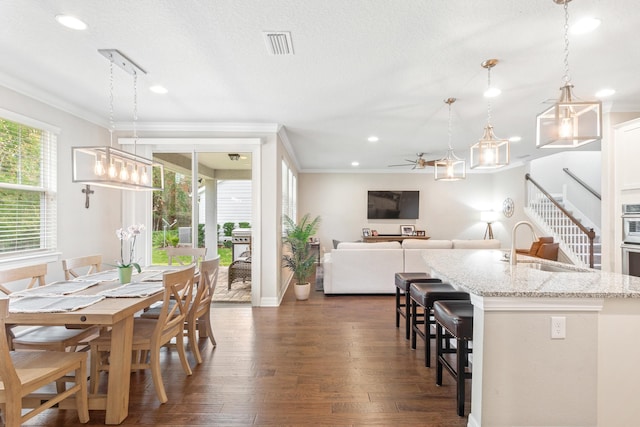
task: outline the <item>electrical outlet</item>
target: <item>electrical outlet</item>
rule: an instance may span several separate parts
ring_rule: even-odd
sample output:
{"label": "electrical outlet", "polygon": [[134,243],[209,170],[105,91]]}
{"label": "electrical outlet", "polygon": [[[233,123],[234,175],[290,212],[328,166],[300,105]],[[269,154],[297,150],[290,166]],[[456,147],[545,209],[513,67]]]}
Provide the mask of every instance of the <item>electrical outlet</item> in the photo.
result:
{"label": "electrical outlet", "polygon": [[559,317],[553,316],[555,317],[551,317],[551,339],[566,339],[566,317]]}

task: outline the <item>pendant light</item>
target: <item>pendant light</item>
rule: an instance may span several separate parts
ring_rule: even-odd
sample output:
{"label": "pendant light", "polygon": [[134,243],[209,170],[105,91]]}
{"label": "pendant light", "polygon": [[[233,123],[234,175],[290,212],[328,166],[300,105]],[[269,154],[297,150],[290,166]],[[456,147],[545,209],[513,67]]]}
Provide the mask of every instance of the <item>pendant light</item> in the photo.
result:
{"label": "pendant light", "polygon": [[[471,146],[470,153],[470,169],[493,169],[505,166],[509,163],[509,141],[505,139],[498,139],[494,134],[492,125],[490,124],[491,118],[491,103],[488,97],[487,108],[487,121],[482,138],[475,144]],[[481,63],[483,68],[487,69],[488,75],[488,80],[487,93],[491,88],[491,69],[498,63],[498,59],[489,59]]]}
{"label": "pendant light", "polygon": [[552,0],[557,4],[563,5],[565,13],[564,40],[565,44],[564,55],[564,64],[565,68],[564,83],[560,90],[560,98],[554,105],[537,116],[536,137],[536,148],[574,148],[602,139],[602,106],[600,101],[582,101],[574,99],[572,91],[573,87],[570,76],[568,59],[569,55],[569,24],[568,3],[572,0]]}
{"label": "pendant light", "polygon": [[435,170],[435,181],[456,181],[466,178],[466,172],[465,161],[457,157],[454,153],[451,144],[452,135],[451,116],[451,106],[456,100],[456,98],[449,98],[444,101],[448,106],[448,111],[449,115],[448,120],[448,149],[445,157],[434,162]]}
{"label": "pendant light", "polygon": [[[109,122],[110,146],[72,147],[72,182],[128,190],[162,190],[164,186],[164,180],[163,165],[136,154],[137,134],[136,128],[137,116],[137,81],[138,75],[147,73],[117,50],[113,49],[98,51],[110,61],[109,76]],[[133,153],[113,148],[113,133],[115,128],[113,118],[113,67],[114,63],[133,76],[134,101],[133,110],[133,128],[134,136]],[[152,179],[155,175],[159,179],[155,187]]]}

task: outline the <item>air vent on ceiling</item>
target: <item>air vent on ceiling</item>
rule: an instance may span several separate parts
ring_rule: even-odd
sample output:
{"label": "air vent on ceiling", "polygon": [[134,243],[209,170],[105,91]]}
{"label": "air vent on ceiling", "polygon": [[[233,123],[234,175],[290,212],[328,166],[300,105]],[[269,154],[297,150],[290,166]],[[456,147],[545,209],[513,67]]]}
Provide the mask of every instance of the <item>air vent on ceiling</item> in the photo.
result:
{"label": "air vent on ceiling", "polygon": [[277,32],[271,31],[267,31],[262,33],[263,34],[268,51],[270,55],[293,55],[293,48],[292,43],[291,36],[290,32],[285,32],[281,31]]}

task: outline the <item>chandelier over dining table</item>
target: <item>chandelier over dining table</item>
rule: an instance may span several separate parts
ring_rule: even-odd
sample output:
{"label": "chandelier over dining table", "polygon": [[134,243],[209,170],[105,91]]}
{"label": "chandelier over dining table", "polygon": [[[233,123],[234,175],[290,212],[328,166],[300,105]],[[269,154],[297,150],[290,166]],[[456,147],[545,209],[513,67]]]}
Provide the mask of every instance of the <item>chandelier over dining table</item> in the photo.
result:
{"label": "chandelier over dining table", "polygon": [[[144,70],[116,49],[102,49],[98,51],[110,61],[109,100],[109,120],[110,146],[82,146],[72,147],[72,159],[73,175],[72,182],[129,190],[162,190],[164,186],[164,176],[162,164],[137,154],[137,131],[136,127],[138,102],[137,95],[138,75],[147,74]],[[113,116],[114,87],[113,69],[114,63],[133,76],[133,153],[112,147],[115,127]],[[154,186],[154,176],[157,178]]]}

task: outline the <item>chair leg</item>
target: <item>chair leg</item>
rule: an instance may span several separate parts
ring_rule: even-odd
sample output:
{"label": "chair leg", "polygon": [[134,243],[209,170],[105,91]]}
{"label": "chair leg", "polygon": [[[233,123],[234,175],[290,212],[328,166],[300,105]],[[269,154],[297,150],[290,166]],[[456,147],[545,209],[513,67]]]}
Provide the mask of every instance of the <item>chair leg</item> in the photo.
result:
{"label": "chair leg", "polygon": [[22,425],[21,414],[22,400],[20,396],[7,396],[7,401],[3,408],[2,407],[5,420],[6,427],[19,427]]}
{"label": "chair leg", "polygon": [[467,350],[466,352],[467,342],[457,338],[457,373],[456,377],[457,383],[457,414],[460,416],[464,416],[465,392],[465,367],[467,364]]}
{"label": "chair leg", "polygon": [[184,372],[188,375],[192,375],[192,371],[189,364],[187,360],[184,343],[184,336],[182,332],[176,336],[176,345],[179,356]]}
{"label": "chair leg", "polygon": [[395,294],[395,320],[396,328],[398,328],[400,323],[400,315],[399,311],[400,307],[400,288],[396,287]]}
{"label": "chair leg", "polygon": [[436,321],[436,385],[441,387],[442,383],[443,365],[441,358],[443,351],[443,346],[442,344],[444,339],[446,339],[443,329]]}
{"label": "chair leg", "polygon": [[161,403],[166,403],[168,400],[165,390],[161,374],[159,359],[159,348],[155,351],[151,351],[150,368],[152,373],[152,377],[157,397]]}
{"label": "chair leg", "polygon": [[409,291],[407,290],[405,293],[405,309],[406,317],[405,321],[406,333],[406,340],[410,339],[411,323],[411,313],[410,306],[411,306],[410,302],[411,300]]}
{"label": "chair leg", "polygon": [[424,326],[425,348],[425,367],[431,367],[431,340],[432,336],[431,331],[431,310],[425,306],[424,311]]}
{"label": "chair leg", "polygon": [[412,300],[411,301],[411,326],[412,324],[411,333],[411,349],[416,349],[416,333],[415,329],[417,326],[416,317],[417,319],[417,305],[416,301]]}
{"label": "chair leg", "polygon": [[215,348],[217,344],[214,335],[211,323],[211,315],[209,311],[205,314],[205,318],[204,320],[206,327],[208,336],[214,348]]}
{"label": "chair leg", "polygon": [[199,345],[196,332],[198,320],[199,319],[195,318],[187,322],[187,328],[188,342],[197,364],[202,364],[202,357],[199,349]]}
{"label": "chair leg", "polygon": [[80,367],[75,371],[75,380],[76,384],[80,385],[80,389],[76,393],[75,398],[79,421],[82,423],[86,423],[89,421],[88,398],[86,378],[86,361],[84,360],[80,363]]}
{"label": "chair leg", "polygon": [[97,395],[99,386],[99,376],[100,356],[101,358],[100,351],[96,348],[92,348],[90,354],[90,392]]}

